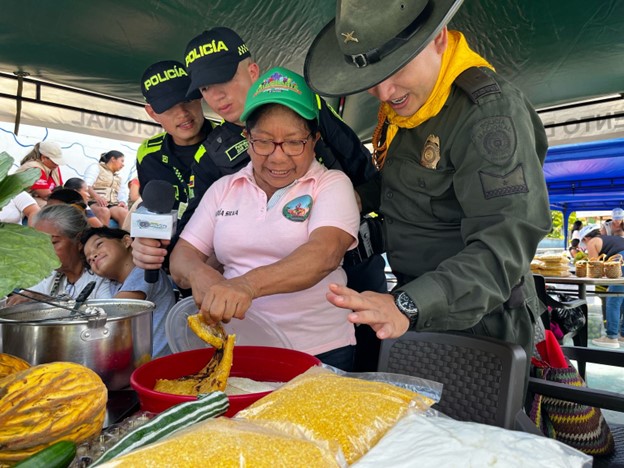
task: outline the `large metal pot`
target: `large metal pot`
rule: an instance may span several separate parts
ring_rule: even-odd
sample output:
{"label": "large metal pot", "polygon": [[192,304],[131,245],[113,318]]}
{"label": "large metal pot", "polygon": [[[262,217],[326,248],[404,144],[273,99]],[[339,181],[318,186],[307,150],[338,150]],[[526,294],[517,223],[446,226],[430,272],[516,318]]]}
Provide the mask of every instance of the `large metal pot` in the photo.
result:
{"label": "large metal pot", "polygon": [[0,310],[0,327],[2,335],[2,351],[20,357],[33,365],[56,361],[67,361],[79,363],[95,371],[111,391],[128,387],[131,373],[138,367],[151,359],[152,347],[152,312],[155,306],[149,301],[125,299],[88,300],[76,311],[70,311],[67,307],[72,305],[72,301],[55,306],[50,304],[34,303],[22,304]]}

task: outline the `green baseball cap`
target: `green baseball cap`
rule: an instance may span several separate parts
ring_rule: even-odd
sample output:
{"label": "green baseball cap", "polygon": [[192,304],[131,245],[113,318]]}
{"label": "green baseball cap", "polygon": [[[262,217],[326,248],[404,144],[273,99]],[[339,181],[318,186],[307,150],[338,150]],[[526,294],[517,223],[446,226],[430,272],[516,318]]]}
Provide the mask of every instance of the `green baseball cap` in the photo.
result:
{"label": "green baseball cap", "polygon": [[276,66],[260,76],[252,85],[247,95],[244,110],[241,116],[241,122],[246,121],[250,114],[258,108],[267,104],[280,104],[291,109],[306,120],[318,120],[318,109],[316,97],[302,76],[288,69]]}

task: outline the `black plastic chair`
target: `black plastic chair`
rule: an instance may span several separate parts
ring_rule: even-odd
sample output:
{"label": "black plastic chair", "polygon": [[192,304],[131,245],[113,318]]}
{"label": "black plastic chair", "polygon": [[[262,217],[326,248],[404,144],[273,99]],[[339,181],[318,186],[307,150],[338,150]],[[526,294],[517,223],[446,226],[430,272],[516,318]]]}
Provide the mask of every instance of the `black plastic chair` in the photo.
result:
{"label": "black plastic chair", "polygon": [[[545,306],[555,309],[570,309],[581,308],[586,323],[577,331],[567,335],[563,338],[571,337],[575,346],[587,347],[588,343],[588,308],[586,299],[578,299],[571,301],[562,302],[555,299],[548,293],[544,277],[541,275],[534,274],[533,276],[538,297]],[[585,379],[586,366],[585,362],[581,359],[578,360],[578,370],[580,375]],[[549,329],[550,320],[547,309],[542,315],[542,319],[546,328]]]}
{"label": "black plastic chair", "polygon": [[523,411],[524,395],[527,367],[527,358],[523,348],[518,345],[490,338],[463,334],[418,332],[410,331],[399,338],[382,341],[378,371],[411,375],[443,383],[442,396],[440,402],[433,407],[456,420],[477,422],[509,429],[520,429],[536,433],[538,428],[523,424],[518,428],[518,418],[522,418],[524,424],[528,418]]}
{"label": "black plastic chair", "polygon": [[[533,400],[533,395],[538,394],[563,400],[624,413],[624,394],[584,387],[578,387],[560,383],[551,382],[530,376],[529,380],[527,400]],[[573,360],[614,366],[624,370],[624,353],[618,351],[602,350],[579,347],[569,347],[563,346],[562,350],[569,359]],[[615,441],[615,453],[609,457],[594,457],[593,468],[614,467],[624,467],[624,425],[608,423]]]}

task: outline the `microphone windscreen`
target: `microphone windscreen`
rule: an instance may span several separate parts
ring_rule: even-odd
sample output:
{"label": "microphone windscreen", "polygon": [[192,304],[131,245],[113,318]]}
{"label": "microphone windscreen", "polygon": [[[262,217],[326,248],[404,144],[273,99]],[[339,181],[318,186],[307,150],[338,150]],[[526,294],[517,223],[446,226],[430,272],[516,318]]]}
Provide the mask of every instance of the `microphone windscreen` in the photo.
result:
{"label": "microphone windscreen", "polygon": [[154,213],[170,213],[175,203],[175,191],[172,184],[163,180],[151,180],[146,185],[142,192],[143,206],[150,211]]}

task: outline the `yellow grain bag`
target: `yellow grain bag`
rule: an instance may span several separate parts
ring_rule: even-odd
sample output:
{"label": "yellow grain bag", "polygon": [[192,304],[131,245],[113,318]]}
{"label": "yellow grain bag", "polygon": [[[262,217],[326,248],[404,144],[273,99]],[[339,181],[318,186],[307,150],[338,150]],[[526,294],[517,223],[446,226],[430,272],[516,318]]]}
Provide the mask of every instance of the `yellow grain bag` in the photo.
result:
{"label": "yellow grain bag", "polygon": [[218,418],[199,423],[162,441],[150,445],[114,459],[100,466],[105,467],[195,468],[201,467],[238,468],[242,466],[257,468],[285,468],[302,467],[319,468],[344,467],[345,463],[341,452],[333,453],[326,446],[302,437],[294,437],[267,427],[247,421],[223,418]]}
{"label": "yellow grain bag", "polygon": [[270,421],[278,428],[288,431],[293,424],[299,427],[305,434],[314,439],[330,442],[335,440],[340,445],[348,464],[353,463],[365,453],[412,407],[425,411],[435,402],[415,392],[386,383],[374,382],[341,376],[322,368],[315,367],[238,413],[237,417],[244,418],[255,421]]}

